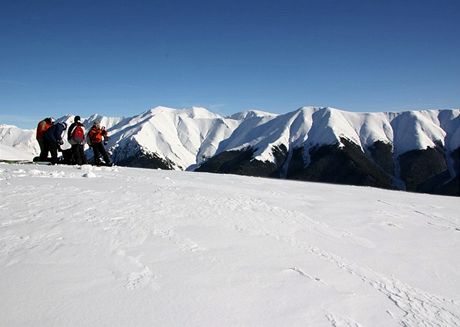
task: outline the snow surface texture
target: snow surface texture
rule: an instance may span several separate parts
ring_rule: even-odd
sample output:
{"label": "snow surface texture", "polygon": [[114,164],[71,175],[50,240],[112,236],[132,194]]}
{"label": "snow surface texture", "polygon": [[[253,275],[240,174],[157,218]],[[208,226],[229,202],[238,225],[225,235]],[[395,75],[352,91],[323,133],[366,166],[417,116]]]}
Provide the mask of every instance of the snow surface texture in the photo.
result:
{"label": "snow surface texture", "polygon": [[16,165],[0,164],[0,326],[402,326],[460,326],[460,224],[458,198],[408,193],[369,188],[255,178],[239,176],[112,167]]}
{"label": "snow surface texture", "polygon": [[[331,108],[306,107],[281,115],[272,114],[260,111],[249,111],[236,114],[230,117],[222,117],[203,108],[177,109],[158,107],[135,116],[126,118],[110,118],[94,115],[82,121],[88,129],[94,120],[99,120],[108,128],[110,137],[109,146],[114,154],[112,158],[116,163],[138,154],[139,147],[144,153],[153,154],[172,163],[172,168],[180,170],[192,170],[204,160],[224,151],[235,150],[251,147],[255,149],[254,158],[263,161],[274,162],[273,147],[283,145],[291,152],[294,148],[305,147],[307,151],[312,147],[319,145],[341,144],[341,138],[346,138],[361,147],[364,152],[377,141],[392,144],[396,157],[408,151],[424,149],[438,145],[443,145],[448,153],[460,147],[460,110],[430,110],[395,113],[354,113]],[[12,136],[5,142],[3,128],[0,124],[0,144],[11,146],[21,146],[31,153],[37,153],[38,146],[34,140],[19,138],[14,141],[16,145],[12,145]],[[73,116],[69,115],[57,120],[73,122]],[[0,160],[8,152],[1,149]],[[64,148],[71,147],[65,143]]]}

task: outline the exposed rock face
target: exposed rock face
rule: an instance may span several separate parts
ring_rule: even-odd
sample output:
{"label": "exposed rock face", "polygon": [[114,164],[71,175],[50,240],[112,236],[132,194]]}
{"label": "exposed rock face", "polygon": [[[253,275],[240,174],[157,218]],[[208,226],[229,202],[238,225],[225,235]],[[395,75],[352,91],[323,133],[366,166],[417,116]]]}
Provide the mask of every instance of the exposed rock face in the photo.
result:
{"label": "exposed rock face", "polygon": [[[414,160],[413,166],[419,164],[421,172],[415,174],[416,177],[412,177],[412,181],[417,177],[422,180],[414,191],[419,192],[436,194],[460,196],[460,169],[459,164],[460,160],[460,147],[453,152],[444,156],[444,158],[439,157],[441,153],[445,154],[445,149],[441,148],[428,149],[416,154],[411,154],[418,157],[418,160]],[[453,177],[447,166],[447,160],[453,160],[454,163],[451,169],[455,175]],[[429,176],[424,180],[420,177],[422,173]],[[430,172],[430,166],[432,170]]]}
{"label": "exposed rock face", "polygon": [[450,157],[453,161],[453,169],[457,174],[458,177],[460,174],[460,147],[450,153]]}
{"label": "exposed rock face", "polygon": [[438,194],[456,196],[460,196],[460,175],[457,175],[457,176],[453,178],[445,184],[438,190],[435,190],[434,194]]}
{"label": "exposed rock face", "polygon": [[[203,171],[223,172],[257,176],[278,177],[311,181],[373,186],[378,187],[439,194],[460,195],[458,184],[460,172],[460,110],[413,111],[400,113],[354,113],[339,111],[329,108],[302,108],[297,111],[273,117],[263,118],[257,114],[246,124],[242,122],[229,139],[223,141],[216,156],[208,159],[198,170]],[[246,155],[233,153],[235,147]],[[251,130],[241,128],[250,124]]]}
{"label": "exposed rock face", "polygon": [[[211,158],[205,162],[198,168],[194,171],[232,174],[234,174],[263,177],[278,177],[280,166],[270,162],[263,162],[252,158],[253,156],[254,150],[250,148],[242,150],[223,152]],[[281,157],[282,149],[278,149],[276,151],[277,155]]]}
{"label": "exposed rock face", "polygon": [[393,188],[391,178],[388,174],[365,155],[358,146],[348,140],[342,139],[343,147],[337,145],[333,145],[316,147],[310,150],[310,163],[305,167],[298,169],[300,165],[297,163],[293,168],[289,170],[288,178],[312,181],[344,184],[372,186],[386,188]]}
{"label": "exposed rock face", "polygon": [[[406,190],[411,191],[427,191],[434,188],[441,182],[446,181],[449,176],[447,168],[447,164],[445,158],[444,150],[439,146],[435,148],[429,148],[425,150],[415,150],[404,153],[399,157],[399,161],[401,174],[401,179],[406,183]],[[443,172],[447,172],[447,176],[443,177]]]}
{"label": "exposed rock face", "polygon": [[147,154],[139,153],[138,155],[130,156],[132,157],[125,158],[117,162],[117,165],[121,166],[134,167],[143,168],[160,169],[169,170],[173,170],[173,167],[171,163],[161,158],[154,154]]}
{"label": "exposed rock face", "polygon": [[393,152],[392,145],[381,141],[377,141],[367,149],[370,156],[379,167],[385,172],[390,175],[395,175],[395,170],[393,158]]}
{"label": "exposed rock face", "polygon": [[[357,145],[346,139],[341,139],[341,144],[317,146],[310,149],[306,155],[304,146],[293,150],[288,163],[285,177],[290,179],[341,184],[369,186],[390,189],[404,189],[408,191],[448,195],[460,195],[459,184],[459,171],[458,166],[460,154],[459,148],[452,155],[457,175],[454,179],[449,172],[444,149],[440,146],[423,150],[416,150],[407,152],[397,158],[393,158],[392,145],[381,142],[376,142],[365,152]],[[288,159],[286,146],[273,148],[274,153],[277,153],[277,163],[265,162],[253,159],[254,149],[223,152],[209,159],[196,170],[196,171],[222,173],[229,173],[265,177],[278,177],[282,176],[283,162]],[[399,168],[400,176],[396,176],[396,164]],[[309,158],[308,163],[305,158]]]}
{"label": "exposed rock face", "polygon": [[170,160],[161,158],[161,157],[154,153],[149,152],[139,146],[132,146],[130,147],[125,145],[125,146],[115,148],[111,155],[112,159],[117,165],[122,166],[144,168],[156,169],[173,170],[174,168],[173,164]]}

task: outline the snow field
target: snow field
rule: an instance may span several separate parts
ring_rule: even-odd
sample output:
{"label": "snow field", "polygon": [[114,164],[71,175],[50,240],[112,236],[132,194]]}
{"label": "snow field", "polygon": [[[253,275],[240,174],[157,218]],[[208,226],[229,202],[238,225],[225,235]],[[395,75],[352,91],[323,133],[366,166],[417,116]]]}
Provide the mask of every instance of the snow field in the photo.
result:
{"label": "snow field", "polygon": [[406,193],[369,188],[274,180],[239,176],[136,169],[118,167],[13,165],[0,164],[0,326],[44,325],[49,326],[395,326],[460,326],[460,225],[458,198]]}

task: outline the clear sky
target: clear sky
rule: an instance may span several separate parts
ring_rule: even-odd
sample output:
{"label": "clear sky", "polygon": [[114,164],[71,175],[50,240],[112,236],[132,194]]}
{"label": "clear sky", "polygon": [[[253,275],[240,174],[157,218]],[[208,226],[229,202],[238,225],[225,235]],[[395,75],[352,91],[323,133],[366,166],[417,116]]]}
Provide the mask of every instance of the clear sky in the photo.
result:
{"label": "clear sky", "polygon": [[48,116],[58,117],[69,113],[84,116],[96,113],[112,116],[130,116],[160,105],[177,108],[203,106],[214,112],[225,115],[249,109],[257,109],[279,113],[289,112],[306,105],[329,106],[351,111],[395,111],[419,109],[460,107],[460,0],[454,0],[263,0],[183,0],[0,0],[0,123],[14,124],[21,127],[34,127],[38,119]]}

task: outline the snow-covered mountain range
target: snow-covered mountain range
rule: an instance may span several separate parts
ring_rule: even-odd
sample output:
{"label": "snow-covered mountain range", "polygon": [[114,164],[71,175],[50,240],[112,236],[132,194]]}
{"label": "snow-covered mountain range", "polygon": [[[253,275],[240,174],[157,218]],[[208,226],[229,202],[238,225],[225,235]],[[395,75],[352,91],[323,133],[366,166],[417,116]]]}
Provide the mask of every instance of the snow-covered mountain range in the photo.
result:
{"label": "snow-covered mountain range", "polygon": [[[396,113],[354,113],[331,108],[306,107],[284,114],[275,114],[259,111],[247,111],[228,117],[224,117],[202,108],[180,109],[158,107],[135,116],[126,118],[111,118],[94,115],[82,121],[88,129],[95,120],[100,120],[108,128],[110,136],[109,146],[114,162],[120,165],[181,170],[195,170],[300,179],[395,188],[434,193],[455,194],[458,190],[458,183],[460,155],[460,109],[412,111]],[[14,127],[2,125],[0,129],[0,144],[35,155],[38,149],[33,131],[23,131]],[[71,122],[74,116],[68,115],[57,120]],[[2,147],[2,155],[6,150]]]}

